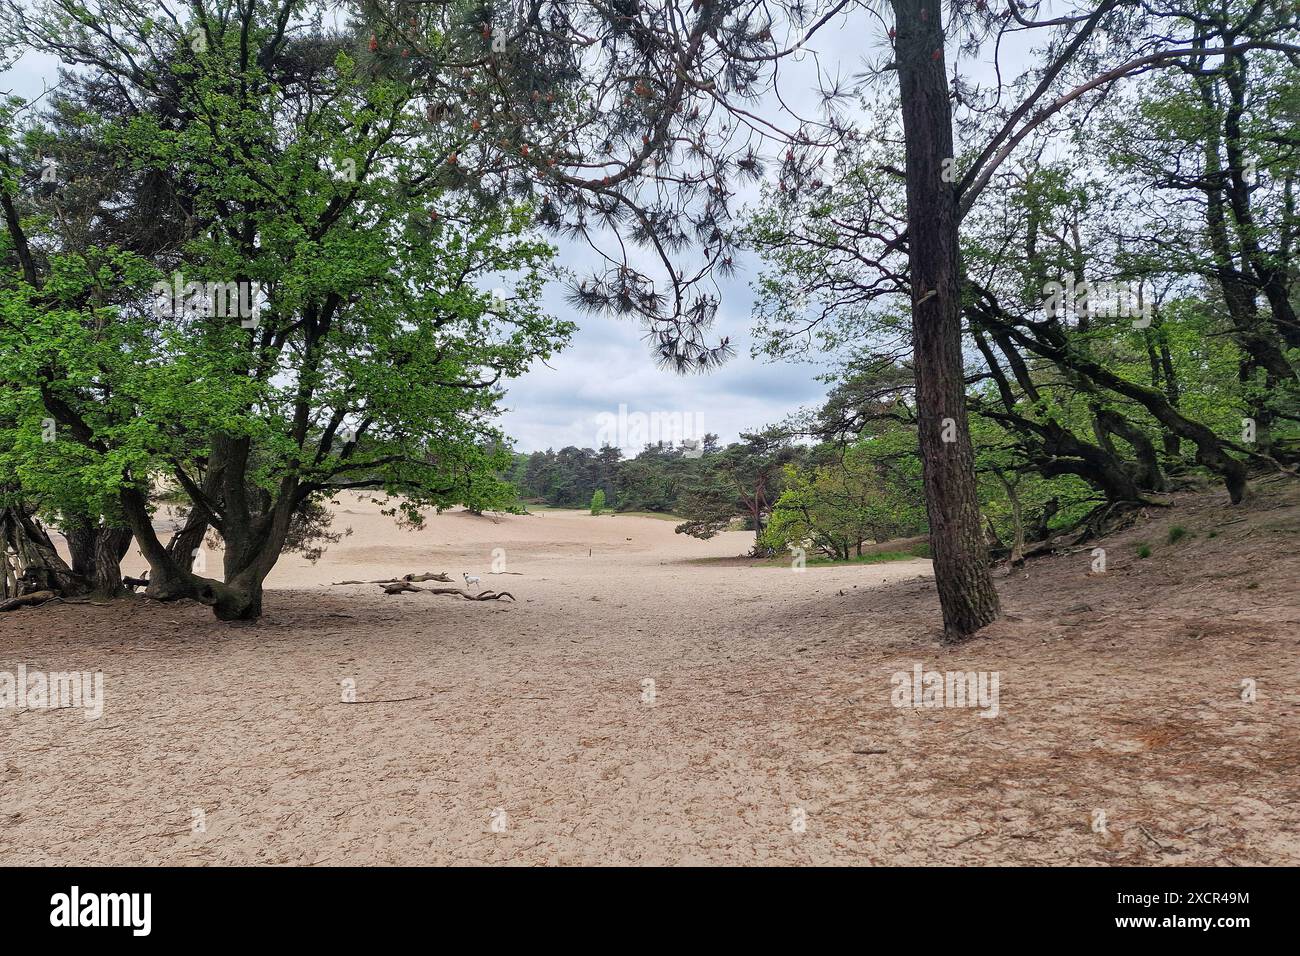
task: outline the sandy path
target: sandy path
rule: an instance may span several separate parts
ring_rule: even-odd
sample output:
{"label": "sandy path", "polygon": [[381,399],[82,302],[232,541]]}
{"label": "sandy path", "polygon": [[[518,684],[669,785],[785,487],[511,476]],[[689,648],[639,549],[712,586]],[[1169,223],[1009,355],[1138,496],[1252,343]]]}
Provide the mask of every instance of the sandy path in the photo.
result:
{"label": "sandy path", "polygon": [[[86,722],[78,711],[0,710],[0,863],[449,863],[661,863],[1300,862],[1300,667],[1294,538],[1296,507],[1264,500],[1256,512],[1291,548],[1266,563],[1245,553],[1266,531],[1242,539],[1222,508],[1190,506],[1177,516],[1202,537],[1137,563],[1128,539],[1116,543],[1109,574],[1089,577],[1086,554],[1049,559],[1001,585],[1012,617],[960,651],[934,644],[935,603],[926,561],[843,568],[759,567],[691,560],[743,552],[750,536],[735,532],[704,543],[676,535],[666,520],[553,512],[494,520],[455,513],[434,517],[424,532],[399,532],[358,499],[345,502],[337,526],[354,530],[314,567],[291,556],[273,574],[265,619],[254,625],[218,625],[204,608],[133,602],[103,608],[64,605],[0,618],[0,669],[103,669],[108,693],[104,719]],[[893,708],[889,675],[913,667],[1000,672],[1000,717],[983,720],[976,710]],[[330,587],[327,582],[428,570],[469,571],[520,599],[514,606],[419,594],[383,597],[375,586]],[[509,575],[489,576],[494,548],[502,548]],[[358,704],[341,702],[340,680],[354,680]],[[1256,703],[1239,699],[1244,677],[1258,682]],[[490,828],[496,809],[505,811],[503,832]],[[1163,525],[1134,534],[1158,542]],[[191,832],[196,809],[207,830]]]}

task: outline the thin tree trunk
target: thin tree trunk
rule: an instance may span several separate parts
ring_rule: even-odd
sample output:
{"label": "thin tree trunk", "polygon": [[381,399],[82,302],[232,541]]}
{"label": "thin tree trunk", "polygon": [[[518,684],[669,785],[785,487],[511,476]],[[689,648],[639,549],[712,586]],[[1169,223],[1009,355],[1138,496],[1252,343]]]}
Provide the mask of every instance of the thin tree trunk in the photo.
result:
{"label": "thin tree trunk", "polygon": [[982,534],[965,400],[964,370],[961,344],[957,206],[952,183],[944,181],[945,159],[950,165],[954,152],[939,0],[892,0],[897,25],[896,52],[905,140],[909,250],[918,426],[932,558],[947,640],[965,640],[998,617],[999,605]]}
{"label": "thin tree trunk", "polygon": [[1002,481],[1010,502],[1013,526],[1013,541],[1010,554],[1010,564],[1014,567],[1022,565],[1024,561],[1025,531],[1024,527],[1022,505],[1018,495],[1018,481],[1014,484],[1008,481],[998,471],[998,477]]}

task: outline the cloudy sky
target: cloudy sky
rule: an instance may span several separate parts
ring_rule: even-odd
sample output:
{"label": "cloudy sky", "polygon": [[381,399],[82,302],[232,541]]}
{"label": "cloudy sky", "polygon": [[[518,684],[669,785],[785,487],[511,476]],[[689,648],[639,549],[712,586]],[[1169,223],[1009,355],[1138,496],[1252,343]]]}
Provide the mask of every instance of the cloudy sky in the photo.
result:
{"label": "cloudy sky", "polygon": [[552,313],[572,318],[580,325],[570,347],[547,365],[537,364],[529,373],[509,385],[503,425],[523,452],[567,446],[597,447],[602,425],[626,403],[628,414],[660,414],[659,422],[676,413],[702,430],[719,434],[724,442],[736,439],[738,433],[778,421],[801,405],[818,402],[826,388],[815,380],[817,369],[808,365],[766,363],[749,358],[749,313],[752,295],[747,285],[749,270],[742,268],[736,280],[722,286],[722,305],[714,334],[731,337],[738,353],[724,368],[702,375],[682,376],[655,368],[643,338],[643,329],[633,321],[570,315],[563,301],[563,290],[558,286],[547,291],[546,300]]}

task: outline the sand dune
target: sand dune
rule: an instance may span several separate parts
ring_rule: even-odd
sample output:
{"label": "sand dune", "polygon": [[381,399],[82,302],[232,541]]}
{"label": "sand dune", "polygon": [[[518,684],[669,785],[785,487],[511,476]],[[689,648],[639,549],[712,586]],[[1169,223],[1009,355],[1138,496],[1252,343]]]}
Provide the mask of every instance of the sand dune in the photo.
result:
{"label": "sand dune", "polygon": [[[705,559],[744,552],[751,536],[733,532],[704,543],[675,534],[670,521],[554,512],[494,519],[449,512],[418,532],[397,531],[367,501],[341,501],[339,526],[354,529],[315,566],[290,555],[275,569],[261,622],[226,626],[197,604],[161,605],[138,598],[104,607],[64,604],[0,616],[0,667],[103,670],[107,701],[100,721],[66,710],[0,710],[0,863],[846,863],[1300,863],[1300,721],[1297,552],[1270,547],[1300,528],[1300,505],[1272,493],[1243,510],[1189,497],[1159,521],[1110,541],[1111,571],[1091,576],[1087,553],[1046,558],[999,582],[1008,616],[973,643],[954,650],[936,643],[938,613],[927,562],[793,569]],[[894,707],[890,675],[916,666],[1001,674],[999,717],[985,720],[976,710]],[[469,571],[519,597],[515,605],[424,594],[382,595],[375,585],[330,586],[329,582],[428,570]],[[1187,541],[1136,561],[1133,540],[1157,541],[1175,519],[1191,530]],[[489,576],[494,548],[502,548],[509,575]],[[1242,677],[1258,682],[1258,701],[1242,701]]]}

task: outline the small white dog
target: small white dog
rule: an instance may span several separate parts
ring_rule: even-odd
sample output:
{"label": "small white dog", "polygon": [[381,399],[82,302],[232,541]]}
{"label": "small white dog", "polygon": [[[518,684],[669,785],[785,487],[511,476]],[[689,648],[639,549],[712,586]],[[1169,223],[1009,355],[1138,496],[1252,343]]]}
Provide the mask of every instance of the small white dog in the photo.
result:
{"label": "small white dog", "polygon": [[476,585],[480,583],[480,577],[469,575],[467,571],[462,573],[467,585]]}

